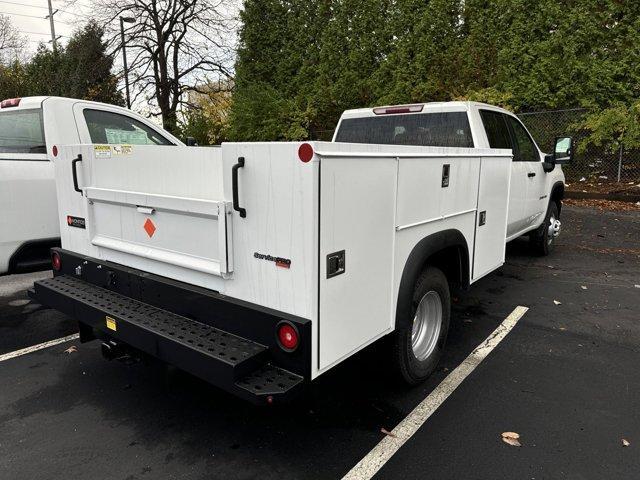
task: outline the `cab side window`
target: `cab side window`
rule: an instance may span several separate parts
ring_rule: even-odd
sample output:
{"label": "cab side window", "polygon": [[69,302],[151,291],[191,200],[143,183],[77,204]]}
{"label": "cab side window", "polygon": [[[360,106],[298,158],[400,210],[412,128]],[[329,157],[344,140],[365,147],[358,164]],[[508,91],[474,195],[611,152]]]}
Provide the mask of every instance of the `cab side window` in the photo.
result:
{"label": "cab side window", "polygon": [[527,132],[520,122],[513,117],[507,116],[508,121],[510,124],[517,147],[517,152],[514,152],[514,161],[535,162],[539,162],[540,160],[536,146]]}
{"label": "cab side window", "polygon": [[507,124],[505,120],[505,115],[491,110],[480,110],[480,114],[489,143],[490,148],[513,149],[511,138]]}
{"label": "cab side window", "polygon": [[144,145],[173,145],[173,143],[145,124],[128,116],[107,111],[91,109],[85,109],[83,113],[86,121],[92,143],[103,144],[121,144]]}

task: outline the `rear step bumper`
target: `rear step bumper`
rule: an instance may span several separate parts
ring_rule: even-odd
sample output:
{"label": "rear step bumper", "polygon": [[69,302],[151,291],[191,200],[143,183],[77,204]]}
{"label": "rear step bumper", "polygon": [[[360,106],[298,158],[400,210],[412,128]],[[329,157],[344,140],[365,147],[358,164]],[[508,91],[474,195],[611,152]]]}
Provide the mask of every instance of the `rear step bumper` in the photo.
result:
{"label": "rear step bumper", "polygon": [[262,404],[285,400],[299,392],[303,384],[303,377],[272,364],[268,347],[214,327],[148,304],[68,275],[60,275],[53,278],[35,282],[34,289],[29,292],[38,302],[57,309],[77,318],[81,324],[91,328],[95,336],[114,340],[128,345],[188,372],[231,393],[257,404]]}

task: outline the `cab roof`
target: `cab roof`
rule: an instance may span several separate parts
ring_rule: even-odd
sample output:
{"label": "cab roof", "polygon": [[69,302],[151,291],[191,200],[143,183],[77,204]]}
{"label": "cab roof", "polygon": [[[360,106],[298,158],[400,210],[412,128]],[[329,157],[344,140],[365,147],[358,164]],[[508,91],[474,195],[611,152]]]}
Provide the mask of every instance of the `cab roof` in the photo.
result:
{"label": "cab roof", "polygon": [[392,105],[364,108],[345,110],[340,118],[351,118],[371,116],[377,115],[373,110],[384,109],[392,109],[395,107],[409,107],[420,106],[424,107],[420,111],[412,112],[397,112],[405,114],[412,114],[430,112],[459,111],[470,111],[472,107],[481,108],[485,108],[502,111],[506,113],[513,113],[502,108],[492,105],[480,102],[470,101],[451,101],[447,102],[420,102],[403,105]]}

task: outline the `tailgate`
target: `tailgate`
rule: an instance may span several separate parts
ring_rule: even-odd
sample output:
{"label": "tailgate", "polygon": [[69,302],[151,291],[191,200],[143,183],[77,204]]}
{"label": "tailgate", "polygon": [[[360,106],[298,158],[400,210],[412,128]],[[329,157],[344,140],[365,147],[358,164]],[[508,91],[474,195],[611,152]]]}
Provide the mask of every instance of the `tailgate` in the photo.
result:
{"label": "tailgate", "polygon": [[99,249],[101,258],[122,263],[123,255],[144,258],[150,270],[157,270],[162,263],[224,277],[233,270],[231,244],[230,204],[223,199],[221,150],[216,148],[97,145],[81,147],[83,172],[86,176],[83,189],[87,200],[86,227],[90,243]]}

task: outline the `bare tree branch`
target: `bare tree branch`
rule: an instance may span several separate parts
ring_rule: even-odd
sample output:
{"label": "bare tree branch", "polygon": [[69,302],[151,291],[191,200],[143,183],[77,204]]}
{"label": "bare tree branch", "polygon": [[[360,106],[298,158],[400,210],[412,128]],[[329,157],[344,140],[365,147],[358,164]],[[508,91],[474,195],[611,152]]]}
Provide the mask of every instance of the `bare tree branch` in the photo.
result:
{"label": "bare tree branch", "polygon": [[[120,17],[135,19],[135,23],[124,23],[129,72],[134,100],[152,99],[151,114],[161,116],[166,129],[176,132],[179,107],[188,103],[187,95],[213,79],[231,80],[237,20],[235,0],[92,0],[94,19],[106,29],[105,39],[111,52],[115,53],[121,50]],[[73,5],[76,0],[69,0],[67,4]]]}

